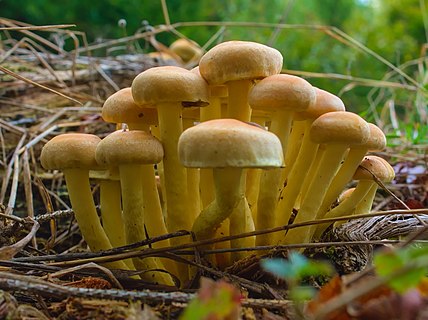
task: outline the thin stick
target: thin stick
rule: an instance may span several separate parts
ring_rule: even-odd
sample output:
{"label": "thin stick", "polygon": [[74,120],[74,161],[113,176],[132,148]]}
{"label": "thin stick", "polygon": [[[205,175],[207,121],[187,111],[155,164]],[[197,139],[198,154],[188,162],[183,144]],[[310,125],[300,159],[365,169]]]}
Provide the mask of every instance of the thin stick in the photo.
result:
{"label": "thin stick", "polygon": [[58,28],[69,28],[76,27],[76,25],[74,24],[61,24],[57,25],[49,25],[37,26],[17,27],[0,27],[0,31],[6,30],[8,31],[12,31],[31,30],[44,30]]}

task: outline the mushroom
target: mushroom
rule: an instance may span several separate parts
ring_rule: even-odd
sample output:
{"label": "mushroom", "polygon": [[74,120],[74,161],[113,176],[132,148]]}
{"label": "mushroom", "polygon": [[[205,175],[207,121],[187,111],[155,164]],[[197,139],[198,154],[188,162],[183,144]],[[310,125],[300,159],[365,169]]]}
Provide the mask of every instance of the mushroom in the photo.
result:
{"label": "mushroom", "polygon": [[[145,169],[153,167],[153,164],[161,161],[163,156],[163,149],[161,143],[149,133],[142,131],[135,130],[131,131],[116,131],[110,134],[99,143],[96,149],[96,160],[100,165],[118,167],[120,178],[123,209],[123,219],[125,228],[126,242],[129,244],[138,242],[146,239],[145,223],[151,219],[152,209],[148,207],[151,203],[143,201],[143,185],[147,183],[152,183],[153,179],[144,179]],[[161,262],[158,258],[152,257],[142,259],[138,258],[133,258],[133,263],[138,270],[152,270],[141,275],[145,280],[166,284],[173,285],[172,279],[168,274],[152,271],[164,268]],[[156,184],[148,186],[147,190],[152,189],[157,194]],[[159,219],[159,214],[154,212],[156,219]],[[147,170],[151,175],[151,169]]]}
{"label": "mushroom", "polygon": [[180,38],[173,42],[169,47],[170,50],[174,53],[180,57],[185,64],[192,62],[198,63],[197,62],[203,54],[203,51],[197,43],[188,39]]}
{"label": "mushroom", "polygon": [[[295,76],[283,74],[268,76],[256,84],[250,92],[249,99],[249,103],[252,109],[270,111],[271,117],[270,131],[278,136],[281,142],[284,155],[284,158],[287,150],[289,136],[291,129],[293,117],[295,113],[304,111],[315,102],[316,94],[311,84],[302,78]],[[264,229],[273,228],[276,222],[275,213],[281,187],[281,168],[272,170],[264,171],[261,178],[260,187],[257,205],[257,229]],[[273,233],[257,236],[256,241],[256,245],[267,245],[273,242]]]}
{"label": "mushroom", "polygon": [[[244,168],[272,168],[281,166],[283,158],[281,145],[279,139],[273,134],[261,128],[233,119],[220,119],[203,122],[184,131],[179,140],[179,153],[180,159],[184,166],[194,168],[213,168],[215,187],[215,200],[203,210],[194,222],[192,229],[198,240],[214,238],[217,227],[230,216],[230,234],[239,234],[252,228],[252,217],[245,196],[245,175]],[[250,241],[254,246],[254,239],[231,240],[232,247],[239,247],[246,246]],[[232,212],[235,217],[231,218]]]}
{"label": "mushroom", "polygon": [[[141,106],[150,105],[155,105],[158,111],[160,137],[164,150],[164,157],[163,161],[165,181],[165,193],[167,212],[167,227],[169,232],[181,230],[190,230],[194,219],[198,212],[192,212],[192,207],[188,205],[192,199],[200,195],[188,194],[187,175],[186,170],[179,162],[177,149],[178,139],[183,130],[182,119],[182,107],[206,106],[208,99],[208,87],[205,81],[198,75],[182,68],[170,66],[152,68],[140,73],[132,82],[132,92],[135,102]],[[180,279],[185,281],[188,275],[187,266],[181,264],[179,272]],[[188,241],[183,237],[170,239],[172,244],[178,244]]]}
{"label": "mushroom", "polygon": [[[82,235],[92,252],[111,249],[112,246],[101,224],[97,214],[93,198],[89,181],[89,169],[100,168],[95,159],[95,150],[101,138],[91,134],[71,133],[56,136],[46,143],[42,150],[40,159],[43,167],[48,170],[61,170],[64,174],[70,200],[75,217]],[[105,263],[109,268],[124,269],[128,269],[126,265],[123,261]]]}
{"label": "mushroom", "polygon": [[[102,116],[105,122],[120,123],[126,123],[130,130],[142,130],[146,132],[150,132],[150,126],[157,125],[158,121],[157,110],[152,106],[146,108],[142,108],[135,103],[132,96],[132,92],[130,87],[119,90],[110,96],[105,102],[102,109]],[[143,182],[143,192],[142,197],[146,208],[151,214],[150,218],[146,219],[145,223],[149,236],[154,237],[168,233],[163,216],[159,195],[156,187],[156,178],[154,166],[145,166],[141,169],[144,171],[141,179]],[[117,213],[109,212],[105,214],[105,218],[102,210],[103,221],[105,222],[104,227],[107,223],[110,232],[120,229],[116,221],[118,220]],[[116,196],[104,189],[102,183],[100,192],[101,194],[101,199],[111,200]],[[154,243],[152,247],[162,247],[169,246],[169,240],[165,240]],[[116,181],[116,186],[111,185],[110,188],[114,188],[116,194],[120,192],[120,182]],[[101,203],[101,206],[112,211],[113,207]],[[110,170],[117,170],[117,168],[110,168]]]}
{"label": "mushroom", "polygon": [[369,139],[363,145],[356,145],[351,147],[347,156],[346,157],[344,162],[337,173],[330,186],[326,194],[317,216],[322,217],[327,211],[338,195],[352,178],[361,161],[369,150],[370,152],[381,151],[386,147],[386,137],[380,128],[369,122],[370,134]]}
{"label": "mushroom", "polygon": [[[328,112],[337,111],[344,111],[345,107],[341,99],[330,93],[321,89],[315,88],[316,94],[316,100],[314,104],[310,105],[308,109],[295,115],[295,120],[303,122],[305,128],[299,152],[294,160],[290,157],[285,157],[291,162],[285,163],[285,167],[282,173],[282,181],[284,181],[284,187],[280,194],[279,201],[277,207],[276,219],[277,219],[276,225],[280,226],[288,224],[290,219],[295,202],[298,197],[307,174],[316,156],[319,144],[311,140],[310,135],[310,129],[313,122],[320,116]],[[277,237],[281,237],[278,233]]]}
{"label": "mushroom", "polygon": [[[338,206],[335,207],[324,215],[325,218],[335,218],[352,213],[369,213],[377,188],[377,184],[375,177],[384,183],[389,183],[394,179],[395,174],[393,169],[386,160],[376,156],[366,156],[355,171],[352,179],[358,181],[358,184],[351,194],[341,201]],[[328,223],[319,225],[316,228],[315,238],[319,238],[329,225]]]}
{"label": "mushroom", "polygon": [[[350,146],[365,143],[369,137],[370,131],[369,127],[366,121],[359,116],[350,112],[343,111],[341,112],[330,112],[322,115],[313,122],[310,131],[310,137],[313,142],[320,144],[325,144],[325,149],[321,157],[319,165],[319,169],[310,184],[305,196],[302,200],[300,209],[294,221],[296,223],[307,221],[317,218],[316,215],[322,202],[327,190],[331,183],[344,157]],[[310,240],[313,232],[310,227],[304,227],[290,230],[284,240],[288,243],[303,243]]]}
{"label": "mushroom", "polygon": [[131,88],[127,87],[120,90],[109,96],[104,103],[102,109],[102,117],[104,121],[117,124],[125,122],[130,130],[141,130],[149,132],[150,130],[150,125],[154,125],[158,123],[157,110],[153,107],[141,108],[133,100]]}
{"label": "mushroom", "polygon": [[282,66],[283,59],[281,53],[275,49],[255,42],[237,41],[228,41],[217,45],[204,54],[199,63],[199,71],[203,78],[211,85],[218,85],[225,84],[228,89],[228,113],[227,118],[232,118],[244,121],[250,121],[251,111],[248,102],[248,94],[254,80],[280,73]]}

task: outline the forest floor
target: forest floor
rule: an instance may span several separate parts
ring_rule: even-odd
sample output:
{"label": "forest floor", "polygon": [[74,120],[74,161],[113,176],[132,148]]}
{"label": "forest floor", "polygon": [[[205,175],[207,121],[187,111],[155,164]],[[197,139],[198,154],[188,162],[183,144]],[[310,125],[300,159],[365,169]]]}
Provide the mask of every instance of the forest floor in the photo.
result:
{"label": "forest floor", "polygon": [[[172,60],[161,60],[137,53],[111,57],[92,57],[83,53],[96,49],[78,46],[74,50],[66,51],[53,42],[39,38],[31,31],[26,31],[27,40],[17,41],[11,37],[2,41],[0,61],[0,141],[1,145],[0,174],[2,181],[0,193],[0,211],[2,227],[0,237],[0,318],[17,319],[136,319],[177,318],[190,302],[209,296],[216,303],[223,303],[218,293],[228,293],[228,299],[221,309],[227,309],[230,315],[240,307],[243,319],[273,319],[314,317],[318,319],[387,319],[392,314],[412,315],[418,309],[420,319],[425,319],[421,310],[428,310],[426,281],[420,281],[417,287],[421,293],[414,298],[414,292],[399,294],[393,291],[368,268],[374,249],[391,249],[394,244],[405,245],[422,238],[420,234],[408,241],[406,237],[426,228],[423,224],[428,220],[428,145],[416,145],[406,142],[377,154],[388,160],[395,170],[396,179],[384,189],[379,190],[373,206],[373,216],[353,220],[341,226],[341,232],[332,233],[314,246],[307,246],[307,255],[315,259],[329,259],[341,276],[305,279],[305,283],[317,289],[324,287],[319,296],[306,305],[307,314],[299,314],[301,306],[287,294],[287,282],[264,272],[260,265],[260,257],[253,255],[225,270],[217,270],[199,257],[197,250],[192,251],[197,258],[194,265],[199,271],[194,281],[181,290],[172,287],[158,286],[130,278],[131,273],[110,271],[96,264],[106,258],[139,249],[124,248],[98,256],[91,255],[85,248],[68,202],[66,190],[62,175],[48,172],[41,167],[39,159],[41,149],[54,133],[63,132],[93,133],[102,137],[115,129],[114,125],[105,123],[100,116],[101,107],[106,98],[120,88],[130,86],[134,76],[145,69],[158,65],[179,63]],[[265,257],[287,257],[290,248],[273,248]],[[328,315],[317,312],[326,301],[332,302],[329,306],[333,312]],[[172,248],[168,253],[180,258],[185,252]],[[66,30],[58,28],[51,33],[70,37]],[[125,44],[119,41],[101,45],[108,47]],[[225,311],[214,308],[213,315]],[[197,315],[198,306],[193,302],[193,307]],[[96,185],[93,194],[97,196]]]}

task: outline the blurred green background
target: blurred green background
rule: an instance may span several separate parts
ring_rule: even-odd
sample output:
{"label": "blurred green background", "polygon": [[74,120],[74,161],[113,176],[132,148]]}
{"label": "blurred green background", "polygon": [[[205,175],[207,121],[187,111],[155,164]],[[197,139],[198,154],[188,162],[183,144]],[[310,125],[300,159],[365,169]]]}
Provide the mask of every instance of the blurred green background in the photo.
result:
{"label": "blurred green background", "polygon": [[[311,83],[341,96],[350,110],[365,114],[368,119],[378,121],[387,116],[392,100],[395,113],[405,123],[414,125],[409,134],[414,135],[414,129],[420,134],[421,126],[426,127],[426,105],[428,74],[427,70],[428,6],[427,0],[198,0],[166,0],[171,23],[195,21],[223,21],[289,24],[293,26],[280,30],[270,27],[262,28],[253,26],[227,27],[219,40],[235,39],[256,41],[270,45],[280,50],[284,56],[284,68],[313,73],[306,76]],[[154,26],[165,24],[161,0],[116,0],[90,1],[68,0],[59,1],[49,0],[0,0],[1,16],[37,25],[70,23],[78,25],[75,29],[86,33],[90,42],[119,38],[137,32],[145,21]],[[217,26],[179,27],[181,33],[203,46],[221,27]],[[366,79],[388,81],[401,84],[410,84],[413,88],[396,88],[371,82]],[[165,31],[156,37],[167,46],[178,37]],[[413,79],[414,83],[382,61],[381,56]],[[345,33],[345,38],[330,28],[316,28],[312,26],[332,26]],[[126,19],[126,29],[118,27],[118,19]]]}

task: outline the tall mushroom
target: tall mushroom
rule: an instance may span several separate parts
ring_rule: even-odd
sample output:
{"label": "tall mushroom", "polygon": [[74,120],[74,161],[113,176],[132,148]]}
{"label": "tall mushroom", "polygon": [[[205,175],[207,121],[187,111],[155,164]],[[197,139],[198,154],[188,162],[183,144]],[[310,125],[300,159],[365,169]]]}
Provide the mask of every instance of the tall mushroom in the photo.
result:
{"label": "tall mushroom", "polygon": [[352,146],[342,165],[337,173],[328,189],[322,204],[317,215],[317,216],[321,217],[325,214],[336,198],[350,180],[367,152],[382,151],[386,145],[386,137],[380,128],[369,122],[370,134],[368,139],[364,144]]}
{"label": "tall mushroom", "polygon": [[[315,218],[326,192],[332,181],[349,147],[351,146],[365,143],[369,137],[370,131],[369,127],[366,121],[359,116],[353,113],[344,111],[345,112],[330,112],[322,115],[313,122],[310,132],[310,137],[314,143],[325,144],[325,149],[320,159],[319,168],[311,182],[305,196],[302,200],[300,209],[294,221],[297,223],[305,221],[309,221]],[[313,229],[309,227],[290,229],[285,238],[286,243],[300,243],[309,241],[312,235]]]}
{"label": "tall mushroom", "polygon": [[[284,186],[280,194],[279,202],[277,206],[277,218],[276,225],[279,226],[288,224],[293,211],[293,207],[301,191],[302,186],[306,176],[311,166],[315,159],[319,145],[310,138],[310,131],[312,124],[317,118],[326,113],[336,111],[344,111],[345,109],[343,102],[340,98],[328,92],[321,89],[315,88],[316,94],[316,99],[315,103],[311,104],[308,109],[295,115],[295,121],[303,122],[304,130],[300,148],[295,159],[289,156],[287,151],[286,159],[290,162],[285,162],[285,167],[282,173],[282,181],[284,181]],[[277,238],[281,237],[278,233]]]}
{"label": "tall mushroom", "polygon": [[211,85],[218,85],[225,84],[228,89],[228,113],[227,118],[232,118],[244,121],[250,121],[251,111],[248,102],[248,94],[255,80],[264,78],[281,72],[283,60],[281,53],[275,49],[255,42],[239,41],[228,41],[217,45],[204,54],[200,61],[199,70],[203,78]]}
{"label": "tall mushroom", "polygon": [[[239,211],[234,213],[242,220],[234,219],[235,223],[231,223],[230,234],[237,234],[247,231],[252,222],[251,214],[245,196],[245,179],[244,168],[272,168],[281,166],[283,158],[281,144],[278,138],[273,134],[261,128],[233,119],[221,119],[203,122],[183,132],[179,141],[179,151],[180,159],[184,166],[195,168],[213,168],[215,187],[215,200],[203,210],[194,222],[192,229],[199,240],[213,238],[217,229],[222,222],[231,215],[234,210]],[[239,247],[246,246],[248,240],[232,240],[232,247]]]}
{"label": "tall mushroom", "polygon": [[[101,224],[97,214],[93,198],[89,181],[89,170],[99,167],[95,159],[95,150],[101,139],[93,134],[83,134],[71,133],[56,136],[49,141],[43,148],[41,154],[41,163],[44,168],[50,170],[62,170],[65,177],[68,193],[75,217],[82,235],[92,252],[107,250],[112,248],[111,244]],[[124,269],[128,269],[123,261],[108,262],[106,265],[111,268]]]}
{"label": "tall mushroom", "polygon": [[[315,91],[311,84],[302,78],[295,76],[283,74],[268,76],[256,84],[250,92],[249,99],[249,103],[252,109],[270,111],[271,115],[270,131],[278,136],[281,141],[284,157],[287,151],[289,135],[291,130],[293,117],[295,113],[304,111],[310,107],[315,101],[316,96]],[[281,187],[281,168],[262,172],[260,184],[260,188],[257,206],[257,229],[263,229],[273,228],[276,222],[275,213]],[[273,242],[273,234],[265,234],[256,237],[256,245],[268,245]]]}
{"label": "tall mushroom", "polygon": [[[178,158],[177,146],[179,137],[183,130],[182,117],[182,107],[206,106],[208,99],[208,87],[205,81],[198,75],[182,68],[169,66],[148,69],[137,76],[132,82],[132,92],[135,102],[141,106],[150,105],[156,106],[158,113],[160,137],[164,150],[164,156],[163,160],[164,168],[166,201],[167,205],[167,227],[169,232],[180,230],[190,230],[197,212],[192,212],[192,207],[188,204],[194,198],[200,196],[188,193],[186,169],[182,166]],[[180,278],[185,281],[188,275],[187,266],[181,265],[179,272]],[[171,244],[178,244],[187,241],[184,237],[171,239]]]}
{"label": "tall mushroom", "polygon": [[[126,240],[128,244],[135,243],[146,239],[145,222],[149,220],[152,212],[144,208],[147,204],[143,201],[144,167],[152,167],[154,163],[161,162],[163,155],[163,149],[161,143],[149,133],[142,131],[135,130],[131,131],[116,131],[110,134],[99,143],[96,149],[96,159],[99,164],[106,166],[115,166],[119,168],[123,207],[123,218],[125,229]],[[143,259],[134,258],[133,263],[138,270],[149,270],[150,272],[143,273],[142,277],[147,280],[165,284],[173,285],[172,279],[168,274],[154,271],[152,270],[162,269],[163,265],[158,258],[151,257]],[[155,184],[153,192],[157,192]]]}

